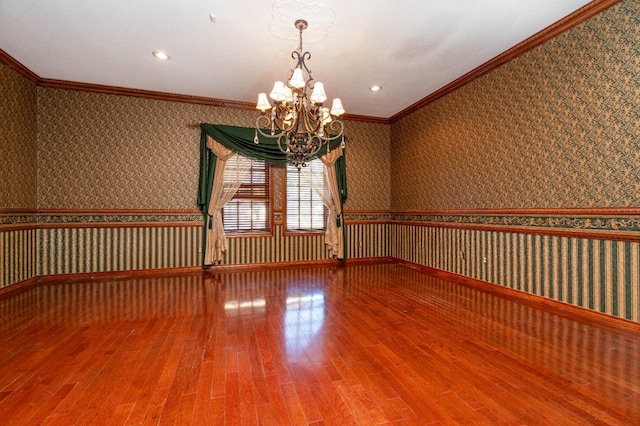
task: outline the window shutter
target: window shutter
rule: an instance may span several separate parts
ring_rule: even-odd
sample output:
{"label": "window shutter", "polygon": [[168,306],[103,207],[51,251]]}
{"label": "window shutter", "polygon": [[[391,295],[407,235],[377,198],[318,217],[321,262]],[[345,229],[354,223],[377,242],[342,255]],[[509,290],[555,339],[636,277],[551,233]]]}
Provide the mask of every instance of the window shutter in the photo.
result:
{"label": "window shutter", "polygon": [[270,212],[269,175],[270,169],[268,165],[262,161],[254,160],[252,167],[232,200],[227,203],[223,209],[223,223],[225,231],[230,232],[245,232],[258,231],[262,232],[270,230]]}
{"label": "window shutter", "polygon": [[287,165],[286,172],[286,230],[293,231],[322,230],[326,227],[327,214],[327,210],[322,201],[321,196],[316,190],[323,187],[324,166],[320,160],[317,159],[310,162],[307,166],[298,170],[295,166]]}

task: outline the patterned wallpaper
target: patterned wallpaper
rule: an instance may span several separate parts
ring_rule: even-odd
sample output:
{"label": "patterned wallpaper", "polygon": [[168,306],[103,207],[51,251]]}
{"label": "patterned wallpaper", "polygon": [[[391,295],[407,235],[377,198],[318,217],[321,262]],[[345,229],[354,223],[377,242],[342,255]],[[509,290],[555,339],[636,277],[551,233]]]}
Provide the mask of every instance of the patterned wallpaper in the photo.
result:
{"label": "patterned wallpaper", "polygon": [[[39,134],[40,164],[38,168],[39,188],[39,208],[44,209],[186,209],[195,208],[199,160],[199,128],[188,125],[203,122],[253,127],[256,115],[253,111],[230,108],[207,106],[47,88],[38,88],[39,105],[38,118]],[[388,134],[390,126],[357,122],[347,122],[349,198],[347,209],[389,209]],[[281,208],[282,180],[280,170],[274,173],[274,202],[276,209]],[[369,182],[380,182],[372,194]],[[371,147],[382,148],[372,152]]]}
{"label": "patterned wallpaper", "polygon": [[425,107],[392,125],[393,149],[391,156],[391,205],[394,210],[421,209],[604,207],[640,206],[640,30],[640,7],[636,0],[626,0],[473,82]]}
{"label": "patterned wallpaper", "polygon": [[390,168],[389,164],[390,152],[390,126],[385,124],[377,124],[358,122],[347,122],[345,133],[348,139],[346,153],[348,185],[348,200],[345,206],[345,210],[390,210]]}
{"label": "patterned wallpaper", "polygon": [[202,121],[247,125],[249,121],[246,112],[229,108],[214,108],[197,105],[56,89],[39,88],[39,108],[38,119],[39,131],[40,165],[38,169],[39,182],[39,208],[46,209],[151,209],[195,208],[199,159],[199,128],[188,125]]}
{"label": "patterned wallpaper", "polygon": [[0,208],[33,209],[37,207],[37,150],[36,139],[37,129],[36,125],[37,109],[37,90],[35,84],[27,80],[4,65],[0,64]]}

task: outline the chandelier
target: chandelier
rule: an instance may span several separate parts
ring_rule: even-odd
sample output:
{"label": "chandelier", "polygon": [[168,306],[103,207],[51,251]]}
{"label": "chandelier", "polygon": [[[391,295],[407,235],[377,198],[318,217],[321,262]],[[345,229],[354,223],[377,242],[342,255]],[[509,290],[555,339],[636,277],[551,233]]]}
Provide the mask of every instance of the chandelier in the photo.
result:
{"label": "chandelier", "polygon": [[[337,118],[345,112],[340,98],[334,98],[331,110],[323,105],[327,98],[323,83],[314,81],[310,71],[304,60],[311,58],[309,51],[303,53],[302,44],[302,33],[308,26],[307,21],[300,19],[295,22],[295,26],[299,31],[299,48],[291,53],[291,57],[298,62],[290,72],[287,83],[276,81],[269,96],[275,102],[272,107],[265,92],[259,94],[256,108],[261,111],[256,121],[255,144],[259,143],[258,134],[277,141],[278,149],[287,155],[287,161],[299,168],[307,166],[325,144],[328,152],[330,142],[342,137],[340,146],[344,147],[343,122]],[[307,92],[311,91],[310,97]]]}

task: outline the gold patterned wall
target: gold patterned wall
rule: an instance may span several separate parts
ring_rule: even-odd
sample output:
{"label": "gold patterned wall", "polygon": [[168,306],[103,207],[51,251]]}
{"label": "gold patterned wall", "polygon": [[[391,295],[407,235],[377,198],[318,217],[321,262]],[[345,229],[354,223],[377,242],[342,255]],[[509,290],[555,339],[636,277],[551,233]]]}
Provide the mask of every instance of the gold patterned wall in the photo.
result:
{"label": "gold patterned wall", "polygon": [[194,123],[207,122],[237,125],[251,125],[251,112],[230,108],[220,108],[198,105],[58,89],[39,88],[39,109],[38,113],[40,157],[38,170],[39,184],[38,190],[41,209],[158,209],[195,208],[199,165],[199,126],[188,126]]}
{"label": "gold patterned wall", "polygon": [[[196,208],[196,200],[199,160],[199,128],[188,125],[202,122],[250,127],[254,125],[257,112],[240,109],[199,105],[49,88],[38,88],[38,127],[43,130],[38,133],[40,153],[38,172],[39,209],[183,209]],[[348,209],[389,210],[388,149],[388,125],[354,122],[347,122],[345,132],[348,138],[348,178],[350,183]],[[277,208],[281,206],[281,174],[276,170],[274,181]],[[377,182],[375,194],[369,196],[369,182]]]}
{"label": "gold patterned wall", "polygon": [[529,52],[402,119],[392,125],[391,186],[392,206],[393,210],[422,209],[604,207],[640,206],[640,3],[635,0],[625,0]]}
{"label": "gold patterned wall", "polygon": [[37,275],[37,233],[33,226],[37,218],[33,213],[37,206],[37,89],[36,85],[4,65],[0,63],[0,288],[9,284],[31,279]]}
{"label": "gold patterned wall", "polygon": [[345,206],[346,210],[382,210],[386,211],[390,209],[390,169],[389,165],[390,151],[390,126],[385,124],[377,124],[358,122],[346,122],[347,148],[345,152],[347,165],[348,187],[348,200]]}
{"label": "gold patterned wall", "polygon": [[0,208],[33,209],[37,207],[37,91],[36,85],[0,63]]}

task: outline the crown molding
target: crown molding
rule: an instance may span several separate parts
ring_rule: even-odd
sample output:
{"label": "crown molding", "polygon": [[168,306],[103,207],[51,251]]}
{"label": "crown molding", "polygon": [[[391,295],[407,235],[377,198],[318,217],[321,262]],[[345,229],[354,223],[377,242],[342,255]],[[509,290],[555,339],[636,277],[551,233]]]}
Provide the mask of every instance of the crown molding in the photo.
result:
{"label": "crown molding", "polygon": [[431,94],[394,115],[389,118],[389,122],[393,123],[403,118],[438,99],[454,91],[540,45],[564,32],[565,32],[590,18],[622,1],[620,0],[594,0],[566,17],[544,29],[499,55]]}
{"label": "crown molding", "polygon": [[341,119],[347,121],[364,122],[378,124],[392,124],[388,118],[369,116],[350,114],[347,113],[343,115],[342,114]]}
{"label": "crown molding", "polygon": [[241,109],[255,109],[255,105],[245,102],[213,98],[176,94],[138,89],[126,88],[114,86],[74,82],[62,80],[48,79],[40,79],[39,86],[46,88],[57,89],[81,91],[97,93],[149,99],[194,104],[236,108]]}
{"label": "crown molding", "polygon": [[9,68],[21,75],[28,80],[36,84],[39,84],[41,80],[39,76],[38,76],[15,59],[4,51],[5,50],[0,49],[0,63],[5,65]]}
{"label": "crown molding", "polygon": [[[168,93],[103,85],[73,82],[61,80],[47,79],[38,79],[38,85],[42,87],[56,89],[72,90],[123,96],[158,100],[165,101],[234,108],[255,111],[255,103],[222,99]],[[389,120],[384,118],[350,114],[345,114],[342,119],[346,120],[375,123],[390,124]]]}

